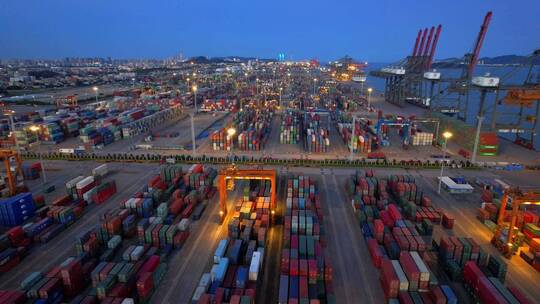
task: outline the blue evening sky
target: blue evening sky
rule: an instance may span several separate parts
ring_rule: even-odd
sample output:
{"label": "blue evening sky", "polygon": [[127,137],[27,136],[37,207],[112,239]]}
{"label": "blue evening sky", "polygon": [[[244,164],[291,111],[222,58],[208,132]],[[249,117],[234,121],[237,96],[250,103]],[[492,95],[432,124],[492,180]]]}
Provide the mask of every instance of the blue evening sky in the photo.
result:
{"label": "blue evening sky", "polygon": [[217,56],[235,55],[274,58],[281,52],[294,59],[317,58],[324,61],[338,58],[346,54],[358,59],[379,62],[392,62],[411,54],[418,28],[440,24],[444,26],[435,58],[460,57],[471,48],[486,11],[492,10],[494,14],[481,56],[493,56],[507,54],[528,54],[540,46],[539,0],[493,0],[489,1],[471,0],[433,1],[409,0],[369,0],[326,1],[282,0],[265,1],[249,0],[203,0],[193,1],[171,0],[0,0],[0,58],[57,58],[68,57],[166,58],[183,52],[184,56],[202,55]]}

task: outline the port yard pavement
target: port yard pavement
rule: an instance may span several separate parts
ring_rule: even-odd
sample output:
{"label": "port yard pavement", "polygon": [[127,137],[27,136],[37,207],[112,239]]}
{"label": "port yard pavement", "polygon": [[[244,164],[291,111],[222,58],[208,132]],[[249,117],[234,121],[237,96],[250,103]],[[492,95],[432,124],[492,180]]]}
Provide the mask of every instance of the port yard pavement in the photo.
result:
{"label": "port yard pavement", "polygon": [[[109,167],[112,172],[106,176],[104,180],[116,180],[118,192],[103,204],[91,206],[86,210],[82,217],[57,236],[47,243],[38,245],[32,249],[27,257],[23,259],[21,263],[6,273],[0,274],[0,289],[16,289],[24,278],[33,271],[46,271],[51,267],[59,264],[70,256],[75,255],[74,240],[78,235],[99,224],[99,218],[106,210],[117,207],[118,203],[129,198],[141,187],[148,182],[151,175],[159,173],[159,168],[154,164],[133,164],[128,167],[123,164],[114,164],[110,163]],[[92,169],[100,163],[88,162],[79,163],[64,161],[49,161],[45,165],[56,170],[48,172],[48,179],[56,186],[56,190],[46,202],[50,203],[53,199],[65,194],[65,182],[79,175],[90,175]],[[41,179],[33,181],[29,189],[34,193],[39,193],[42,189]]]}

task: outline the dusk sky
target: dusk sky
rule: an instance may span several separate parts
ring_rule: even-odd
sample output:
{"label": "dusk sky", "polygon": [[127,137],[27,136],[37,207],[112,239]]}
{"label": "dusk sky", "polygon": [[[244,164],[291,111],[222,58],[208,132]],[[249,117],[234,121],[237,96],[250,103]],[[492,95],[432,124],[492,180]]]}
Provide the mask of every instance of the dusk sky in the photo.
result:
{"label": "dusk sky", "polygon": [[379,0],[321,1],[276,0],[272,1],[240,0],[219,1],[141,0],[1,0],[0,5],[0,58],[52,58],[75,57],[165,58],[183,53],[186,57],[198,55],[217,56],[235,55],[274,58],[281,52],[291,59],[319,58],[324,61],[338,58],[346,54],[355,58],[375,62],[394,62],[410,54],[418,29],[440,23],[444,26],[435,58],[460,57],[471,49],[486,11],[493,10],[493,17],[481,56],[494,56],[508,54],[529,54],[540,45],[539,0],[510,1],[506,0],[480,1],[474,0],[428,1]]}

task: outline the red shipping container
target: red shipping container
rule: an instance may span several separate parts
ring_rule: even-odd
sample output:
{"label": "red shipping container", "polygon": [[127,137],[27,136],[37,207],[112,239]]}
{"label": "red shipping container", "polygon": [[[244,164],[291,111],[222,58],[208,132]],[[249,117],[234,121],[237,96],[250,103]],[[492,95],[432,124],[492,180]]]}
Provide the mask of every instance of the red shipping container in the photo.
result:
{"label": "red shipping container", "polygon": [[214,297],[213,302],[216,304],[220,304],[224,301],[225,295],[225,289],[221,287],[219,287],[218,289],[217,287]]}
{"label": "red shipping container", "polygon": [[289,274],[292,276],[298,276],[299,274],[299,263],[298,259],[290,259],[290,270]]}
{"label": "red shipping container", "polygon": [[417,266],[414,260],[408,251],[400,251],[399,261],[401,266],[409,282],[409,290],[414,291],[418,289],[420,278],[420,271]]}
{"label": "red shipping container", "polygon": [[430,288],[431,301],[432,300],[434,304],[446,304],[446,297],[443,292],[439,286],[434,286]]}
{"label": "red shipping container", "polygon": [[420,292],[419,294],[423,302],[423,304],[434,304],[430,295],[428,292]]}
{"label": "red shipping container", "polygon": [[390,216],[394,222],[398,220],[402,219],[402,216],[399,210],[398,210],[396,205],[392,204],[389,204],[387,210]]}
{"label": "red shipping container", "polygon": [[485,276],[474,261],[469,261],[465,263],[465,264],[463,272],[463,278],[464,282],[468,284],[474,288],[475,290],[478,286],[478,283],[480,278],[485,277]]}
{"label": "red shipping container", "polygon": [[140,275],[138,280],[137,281],[136,285],[137,289],[139,295],[144,296],[142,297],[147,296],[153,287],[152,275],[153,274],[149,272],[145,272]]}
{"label": "red shipping container", "polygon": [[383,255],[377,242],[375,239],[370,238],[367,242],[368,243],[368,247],[373,263],[375,267],[380,268],[381,262]]}
{"label": "red shipping container", "polygon": [[208,294],[202,294],[200,298],[199,299],[198,304],[210,304],[211,296]]}
{"label": "red shipping container", "polygon": [[446,213],[444,213],[442,219],[442,224],[444,228],[449,229],[453,229],[455,219]]}
{"label": "red shipping container", "polygon": [[289,272],[289,249],[284,249],[282,250],[281,261],[281,273],[284,274],[288,274]]}
{"label": "red shipping container", "polygon": [[414,302],[407,291],[399,291],[398,295],[398,299],[400,304],[414,304]]}
{"label": "red shipping container", "polygon": [[399,280],[390,260],[384,258],[381,262],[381,283],[384,293],[387,298],[395,298],[398,296],[399,286]]}
{"label": "red shipping container", "polygon": [[303,276],[307,277],[309,273],[308,270],[308,265],[307,260],[303,259],[300,259],[299,262],[299,276]]}
{"label": "red shipping container", "polygon": [[306,277],[301,276],[300,278],[299,276],[299,294],[300,298],[308,298],[308,282]]}
{"label": "red shipping container", "polygon": [[517,288],[513,287],[508,287],[508,289],[513,296],[518,300],[520,304],[532,304],[533,302],[528,297],[524,295],[522,291]]}
{"label": "red shipping container", "polygon": [[479,299],[481,303],[498,304],[508,304],[504,297],[498,291],[495,286],[493,286],[487,277],[484,276],[478,279],[477,291]]}
{"label": "red shipping container", "polygon": [[140,271],[139,270],[139,274],[147,273],[148,272],[152,273],[157,267],[158,266],[160,261],[160,257],[155,255],[150,256],[148,259],[142,267]]}

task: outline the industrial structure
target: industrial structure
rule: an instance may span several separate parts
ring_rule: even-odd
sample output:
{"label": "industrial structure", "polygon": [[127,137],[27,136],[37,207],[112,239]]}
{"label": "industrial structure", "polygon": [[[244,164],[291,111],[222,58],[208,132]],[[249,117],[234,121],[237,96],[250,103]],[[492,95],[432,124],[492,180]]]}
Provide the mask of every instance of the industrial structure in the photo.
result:
{"label": "industrial structure", "polygon": [[227,208],[226,204],[227,198],[227,190],[234,190],[234,184],[235,180],[269,180],[271,185],[270,209],[273,214],[276,208],[276,177],[277,175],[275,170],[253,169],[238,169],[233,163],[232,165],[221,170],[218,177],[218,186],[219,194],[220,212],[221,222],[223,221],[227,213]]}
{"label": "industrial structure", "polygon": [[[497,219],[497,227],[493,237],[492,242],[501,252],[505,257],[509,258],[515,253],[520,246],[520,241],[516,240],[517,233],[520,227],[517,227],[518,223],[518,219],[522,214],[523,210],[519,210],[524,206],[536,206],[540,205],[540,191],[524,191],[518,188],[506,189],[501,201],[501,205]],[[508,211],[510,211],[510,222],[506,221]],[[507,211],[507,205],[510,205],[512,209]]]}
{"label": "industrial structure", "polygon": [[[426,28],[418,32],[413,49],[412,55],[401,61],[389,67],[384,68],[378,71],[371,72],[371,75],[385,79],[385,100],[399,106],[403,106],[407,100],[415,100],[423,95],[423,81],[424,73],[430,70],[442,28],[439,24],[437,27]],[[433,81],[438,78],[434,75]],[[441,74],[438,74],[439,79]]]}

